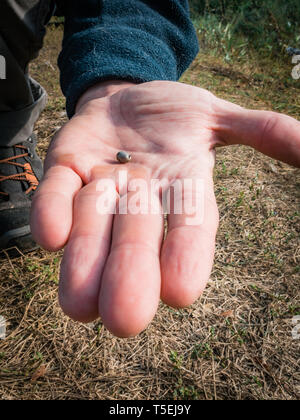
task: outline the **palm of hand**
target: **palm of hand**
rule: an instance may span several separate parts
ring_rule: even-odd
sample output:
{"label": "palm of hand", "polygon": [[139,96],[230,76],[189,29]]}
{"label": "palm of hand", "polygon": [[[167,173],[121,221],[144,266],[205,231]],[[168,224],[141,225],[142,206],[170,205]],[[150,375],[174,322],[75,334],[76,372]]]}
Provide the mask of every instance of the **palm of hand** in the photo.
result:
{"label": "palm of hand", "polygon": [[[168,304],[181,307],[191,304],[198,298],[207,283],[213,262],[214,243],[218,222],[218,213],[213,191],[212,174],[215,157],[214,147],[224,144],[224,139],[218,134],[219,120],[219,111],[225,104],[206,91],[177,83],[155,82],[123,90],[109,98],[93,100],[81,108],[79,112],[58,134],[50,147],[46,163],[46,176],[34,200],[32,222],[33,231],[38,241],[47,249],[56,250],[66,246],[61,272],[60,293],[60,303],[66,313],[75,319],[88,322],[101,315],[104,323],[117,336],[135,335],[147,326],[156,312],[160,296]],[[169,215],[169,235],[162,247],[163,229],[163,215],[102,215],[97,213],[98,181],[104,178],[115,179],[117,191],[122,187],[118,183],[119,170],[128,171],[129,178],[166,179],[169,187],[176,179],[202,179],[204,183],[204,224],[200,226],[186,226],[184,215]],[[116,153],[122,149],[132,152],[133,161],[125,166],[118,165],[115,159]],[[226,103],[227,108],[235,112],[239,107]]]}
{"label": "palm of hand", "polygon": [[[63,129],[55,143],[55,152],[53,145],[50,150],[55,156],[54,161],[72,166],[86,183],[90,182],[91,172],[101,168],[108,172],[112,172],[116,169],[114,165],[116,153],[121,150],[130,150],[134,155],[134,163],[143,166],[153,176],[175,178],[183,171],[190,176],[194,169],[198,175],[203,164],[213,166],[214,160],[214,153],[209,154],[215,145],[215,139],[212,134],[213,116],[209,115],[209,107],[213,106],[214,97],[209,92],[188,86],[174,83],[154,82],[124,90],[110,98],[96,100],[83,110]],[[53,161],[53,155],[47,159]]]}

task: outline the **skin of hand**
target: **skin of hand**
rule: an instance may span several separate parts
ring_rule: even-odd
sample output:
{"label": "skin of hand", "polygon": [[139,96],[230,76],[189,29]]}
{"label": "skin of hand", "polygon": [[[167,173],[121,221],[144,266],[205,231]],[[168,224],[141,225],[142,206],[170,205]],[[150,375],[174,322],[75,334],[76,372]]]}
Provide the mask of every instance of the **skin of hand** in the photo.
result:
{"label": "skin of hand", "polygon": [[[248,110],[220,99],[206,90],[175,82],[153,82],[137,85],[120,81],[108,81],[92,87],[79,99],[75,116],[57,133],[50,146],[45,163],[45,176],[33,199],[31,225],[34,238],[45,250],[56,251],[65,248],[61,269],[59,299],[62,310],[73,319],[82,322],[91,322],[100,316],[105,326],[117,337],[128,337],[136,335],[146,328],[156,313],[160,299],[172,307],[186,307],[197,300],[205,288],[212,269],[216,234],[219,220],[213,185],[213,173],[216,147],[237,144],[248,145],[267,155],[300,168],[300,123],[291,117],[271,112]],[[163,241],[164,227],[162,214],[129,214],[105,215],[97,213],[97,201],[103,192],[97,190],[98,181],[107,177],[115,182],[116,198],[122,195],[118,179],[119,170],[128,172],[129,179],[141,178],[148,182],[152,179],[167,179],[170,186],[177,179],[202,179],[204,183],[204,223],[198,226],[187,225],[185,214],[169,214],[168,219],[168,235]],[[119,165],[114,158],[119,150],[129,151],[134,158],[126,165]]]}

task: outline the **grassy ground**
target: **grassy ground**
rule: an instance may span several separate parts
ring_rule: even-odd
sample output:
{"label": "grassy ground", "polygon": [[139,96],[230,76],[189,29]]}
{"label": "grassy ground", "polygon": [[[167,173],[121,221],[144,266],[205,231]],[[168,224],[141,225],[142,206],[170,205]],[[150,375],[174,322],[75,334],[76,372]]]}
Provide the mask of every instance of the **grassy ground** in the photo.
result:
{"label": "grassy ground", "polygon": [[[1,261],[0,272],[0,314],[8,320],[8,337],[0,343],[0,397],[8,399],[198,399],[297,399],[300,395],[299,354],[300,340],[292,340],[292,318],[300,313],[299,296],[300,251],[299,230],[300,175],[298,170],[271,160],[247,148],[234,147],[218,151],[215,175],[217,200],[220,208],[221,224],[218,236],[215,264],[209,285],[202,298],[192,308],[177,311],[161,305],[158,313],[150,327],[138,337],[126,341],[112,337],[99,321],[89,325],[81,325],[71,321],[63,315],[57,303],[57,288],[60,253],[54,255],[41,251],[14,259]],[[270,62],[250,55],[249,59],[226,64],[221,56],[207,54],[204,50],[183,77],[183,81],[209,89],[224,98],[251,108],[270,109],[288,113],[300,119],[300,83],[291,79],[292,64],[288,58],[285,62]],[[63,98],[59,88],[56,60],[61,40],[61,29],[49,31],[43,52],[31,67],[33,76],[45,86],[49,94],[49,103],[37,126],[40,153],[44,155],[52,135],[66,120]]]}

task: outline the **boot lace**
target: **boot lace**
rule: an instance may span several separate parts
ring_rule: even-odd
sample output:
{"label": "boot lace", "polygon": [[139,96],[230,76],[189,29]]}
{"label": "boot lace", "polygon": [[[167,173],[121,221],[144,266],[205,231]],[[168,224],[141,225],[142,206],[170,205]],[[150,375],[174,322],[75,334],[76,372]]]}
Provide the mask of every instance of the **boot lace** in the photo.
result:
{"label": "boot lace", "polygon": [[[19,145],[14,145],[15,148],[20,150],[20,154],[15,156],[10,157],[2,160],[0,160],[0,164],[7,164],[15,166],[23,169],[23,172],[5,176],[0,174],[0,183],[4,181],[12,181],[25,182],[30,186],[25,192],[26,196],[27,195],[36,190],[39,184],[39,182],[34,173],[30,164],[28,163],[22,164],[17,162],[17,159],[23,158],[28,156],[32,157],[31,156],[28,150],[25,146]],[[0,197],[8,197],[9,194],[0,190]]]}

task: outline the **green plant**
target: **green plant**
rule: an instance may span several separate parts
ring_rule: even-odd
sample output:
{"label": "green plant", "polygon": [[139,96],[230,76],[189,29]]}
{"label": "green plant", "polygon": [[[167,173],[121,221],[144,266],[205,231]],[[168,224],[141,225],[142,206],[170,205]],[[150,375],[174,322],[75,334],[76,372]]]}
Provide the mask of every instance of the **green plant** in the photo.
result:
{"label": "green plant", "polygon": [[268,0],[261,2],[254,0],[190,0],[191,12],[192,17],[199,34],[200,42],[212,49],[223,52],[227,61],[231,60],[233,54],[241,56],[247,55],[247,51],[251,46],[258,50],[264,54],[281,55],[287,45],[300,46],[300,4],[298,0]]}

